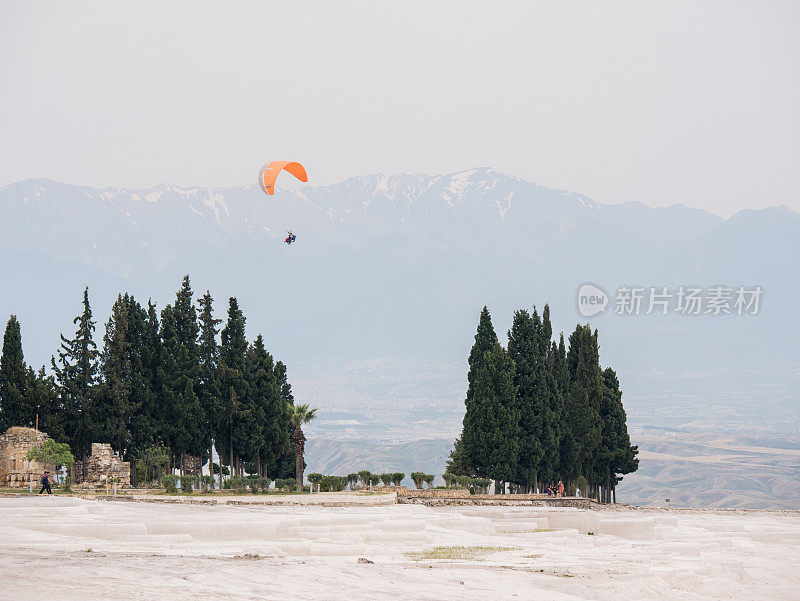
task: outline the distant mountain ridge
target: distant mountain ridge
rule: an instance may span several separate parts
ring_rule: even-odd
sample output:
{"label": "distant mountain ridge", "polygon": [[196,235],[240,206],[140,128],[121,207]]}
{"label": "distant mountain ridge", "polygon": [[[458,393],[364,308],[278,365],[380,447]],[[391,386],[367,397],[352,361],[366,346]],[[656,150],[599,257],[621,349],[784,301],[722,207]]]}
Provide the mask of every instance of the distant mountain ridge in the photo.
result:
{"label": "distant mountain ridge", "polygon": [[[723,220],[708,213],[679,206],[656,210],[633,203],[606,206],[580,194],[546,188],[484,168],[440,176],[403,174],[358,176],[337,184],[280,192],[274,197],[266,197],[256,185],[216,189],[182,188],[167,184],[144,190],[74,186],[43,179],[22,181],[0,189],[0,204],[4,218],[0,231],[5,246],[44,251],[55,258],[72,258],[100,266],[123,276],[160,269],[197,241],[223,251],[232,251],[252,243],[280,243],[287,227],[299,230],[306,248],[318,249],[328,244],[363,248],[364,242],[395,232],[446,236],[449,243],[458,245],[458,227],[488,227],[494,234],[500,224],[513,232],[512,222],[521,230],[543,219],[550,233],[563,236],[587,219],[612,220],[649,216],[655,226],[666,215],[682,213],[681,226],[687,228],[687,236],[699,236]],[[600,211],[610,215],[605,219],[591,214]]]}
{"label": "distant mountain ridge", "polygon": [[[800,215],[786,207],[741,212],[728,219],[681,205],[653,209],[639,202],[605,206],[582,194],[548,188],[483,167],[439,176],[407,174],[358,176],[327,186],[280,190],[271,198],[254,185],[214,189],[164,185],[145,190],[75,186],[44,179],[20,181],[0,189],[0,276],[7,285],[0,289],[0,316],[16,312],[22,321],[26,357],[39,366],[57,347],[58,331],[70,332],[82,285],[89,285],[100,325],[116,294],[124,288],[143,301],[171,302],[181,276],[189,272],[197,291],[212,290],[222,317],[228,295],[237,295],[248,318],[248,336],[263,331],[275,355],[288,359],[305,381],[328,391],[320,397],[338,407],[366,397],[373,403],[437,403],[457,408],[463,399],[451,395],[464,384],[450,375],[462,371],[480,307],[489,305],[501,338],[515,309],[550,302],[557,333],[585,320],[577,313],[575,295],[582,282],[594,282],[613,294],[618,286],[760,285],[765,289],[762,314],[753,317],[615,316],[612,308],[591,320],[600,330],[601,360],[619,370],[630,413],[637,419],[672,425],[697,421],[674,417],[677,407],[693,403],[707,411],[708,427],[716,427],[720,407],[736,407],[725,423],[736,423],[754,402],[775,404],[766,414],[780,428],[798,428],[798,382],[800,270]],[[449,362],[439,388],[421,384],[415,390],[404,374],[400,397],[364,384],[368,392],[358,392],[360,377],[338,388],[326,388],[321,365],[330,357],[352,358],[352,370],[360,370],[358,356]],[[297,243],[288,248],[282,241],[288,228],[297,233]]]}

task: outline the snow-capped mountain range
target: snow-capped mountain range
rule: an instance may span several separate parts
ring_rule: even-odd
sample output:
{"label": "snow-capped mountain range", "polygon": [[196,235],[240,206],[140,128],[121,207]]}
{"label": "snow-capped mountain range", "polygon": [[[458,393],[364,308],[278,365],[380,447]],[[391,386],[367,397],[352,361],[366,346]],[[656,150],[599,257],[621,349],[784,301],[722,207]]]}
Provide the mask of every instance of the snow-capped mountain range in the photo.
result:
{"label": "snow-capped mountain range", "polygon": [[[484,167],[440,176],[409,174],[361,176],[323,187],[306,186],[265,196],[257,185],[214,189],[161,186],[146,190],[76,186],[43,179],[22,181],[0,189],[0,315],[18,314],[22,322],[26,356],[39,365],[56,349],[59,331],[70,331],[82,286],[89,284],[101,324],[117,292],[128,289],[139,298],[170,302],[182,275],[189,272],[197,291],[212,290],[222,317],[227,295],[236,295],[245,308],[251,335],[263,330],[277,354],[307,365],[312,357],[422,357],[461,366],[470,344],[479,309],[486,303],[492,309],[498,333],[508,328],[514,309],[551,302],[556,328],[570,330],[581,317],[576,310],[576,291],[583,282],[594,282],[612,293],[618,286],[759,285],[765,289],[762,314],[750,317],[614,316],[612,309],[591,321],[599,327],[604,361],[617,367],[632,398],[689,400],[710,390],[720,397],[759,394],[790,406],[797,401],[798,312],[795,307],[800,296],[800,215],[785,207],[742,212],[728,219],[678,204],[663,209],[637,203],[605,205],[581,194],[547,188]],[[460,403],[460,383],[454,379],[441,389],[408,394]],[[297,243],[288,248],[282,241],[289,228],[297,235]],[[760,377],[767,369],[777,380]]]}

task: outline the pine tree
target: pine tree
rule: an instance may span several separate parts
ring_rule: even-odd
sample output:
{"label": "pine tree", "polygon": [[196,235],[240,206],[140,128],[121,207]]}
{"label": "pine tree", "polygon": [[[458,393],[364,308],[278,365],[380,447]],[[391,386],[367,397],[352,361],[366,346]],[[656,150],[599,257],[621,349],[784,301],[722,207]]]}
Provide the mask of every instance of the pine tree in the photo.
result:
{"label": "pine tree", "polygon": [[83,294],[83,312],[72,321],[78,326],[74,338],[68,340],[62,333],[61,345],[58,355],[58,363],[52,357],[51,365],[55,374],[65,415],[65,428],[68,435],[71,448],[75,456],[82,458],[83,471],[82,478],[86,477],[87,459],[91,452],[91,446],[97,426],[94,421],[95,389],[98,377],[98,352],[93,337],[95,327],[88,295],[88,286]]}
{"label": "pine tree", "polygon": [[23,356],[20,325],[15,315],[11,315],[7,323],[3,339],[2,355],[0,359],[0,432],[4,432],[8,428],[12,426],[26,426],[30,427],[34,425],[35,415],[31,415],[31,408],[26,402],[26,391],[28,379],[28,374]]}

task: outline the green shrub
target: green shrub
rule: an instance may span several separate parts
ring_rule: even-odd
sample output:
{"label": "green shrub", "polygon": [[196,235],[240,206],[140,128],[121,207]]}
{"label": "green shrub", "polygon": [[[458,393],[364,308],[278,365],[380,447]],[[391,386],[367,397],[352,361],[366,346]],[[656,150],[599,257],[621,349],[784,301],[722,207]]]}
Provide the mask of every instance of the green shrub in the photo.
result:
{"label": "green shrub", "polygon": [[62,490],[66,492],[72,492],[71,486],[74,484],[74,479],[69,475],[68,475],[64,477],[62,484]]}
{"label": "green shrub", "polygon": [[363,470],[358,472],[358,477],[362,484],[362,486],[366,488],[369,487],[372,476],[371,472],[367,470]]}
{"label": "green shrub", "polygon": [[[227,466],[223,465],[221,469],[222,469],[221,473],[223,474],[221,475],[231,475]],[[213,463],[213,469],[215,474],[220,474],[220,468],[219,464],[215,463]]]}
{"label": "green shrub", "polygon": [[181,476],[180,479],[181,491],[184,493],[191,494],[193,491],[193,486],[195,482],[196,478],[193,476]]}
{"label": "green shrub", "polygon": [[246,493],[248,487],[248,483],[247,479],[239,477],[235,477],[229,479],[231,489],[240,494]]}
{"label": "green shrub", "polygon": [[318,491],[323,492],[338,492],[343,491],[348,482],[347,477],[335,476],[323,476],[319,483]]}
{"label": "green shrub", "polygon": [[247,483],[250,489],[253,494],[258,494],[261,489],[261,478],[257,476],[248,476]]}
{"label": "green shrub", "polygon": [[463,475],[455,476],[454,480],[458,487],[464,489],[469,488],[472,484],[472,480],[469,476]]}
{"label": "green shrub", "polygon": [[274,480],[275,488],[280,491],[284,489],[286,485],[286,483],[285,479],[278,479]]}
{"label": "green shrub", "polygon": [[574,481],[574,487],[580,490],[581,497],[589,497],[589,484],[587,480],[584,476],[578,476]]}
{"label": "green shrub", "polygon": [[432,488],[433,483],[435,476],[432,474],[427,474],[420,472],[413,472],[410,476],[414,482],[416,489],[423,489],[423,484],[427,484],[428,488]]}
{"label": "green shrub", "polygon": [[314,487],[317,491],[320,491],[320,484],[325,477],[320,473],[313,472],[308,474],[307,475],[307,479]]}
{"label": "green shrub", "polygon": [[204,492],[212,492],[214,489],[215,481],[213,477],[209,475],[203,475],[200,479],[201,490]]}
{"label": "green shrub", "polygon": [[177,479],[175,475],[171,474],[166,474],[161,477],[162,486],[165,488],[165,492],[172,494],[177,492],[177,486],[176,488]]}
{"label": "green shrub", "polygon": [[297,481],[295,478],[290,478],[285,480],[285,485],[289,491],[291,491],[296,489]]}
{"label": "green shrub", "polygon": [[477,492],[481,494],[485,494],[488,492],[488,488],[491,482],[488,478],[473,478],[473,484]]}

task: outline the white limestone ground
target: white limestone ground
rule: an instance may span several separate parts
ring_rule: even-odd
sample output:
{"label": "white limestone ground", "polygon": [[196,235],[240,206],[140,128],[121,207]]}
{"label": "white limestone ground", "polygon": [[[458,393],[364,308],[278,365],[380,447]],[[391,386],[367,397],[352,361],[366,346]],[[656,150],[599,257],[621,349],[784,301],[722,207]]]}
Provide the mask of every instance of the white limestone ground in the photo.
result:
{"label": "white limestone ground", "polygon": [[[680,599],[797,599],[800,588],[800,513],[762,512],[613,510],[609,511],[498,507],[428,507],[412,505],[361,507],[329,507],[205,506],[96,501],[59,497],[0,498],[0,599],[104,600],[205,599],[426,599],[435,600],[486,599]],[[358,563],[360,557],[375,563]]]}

